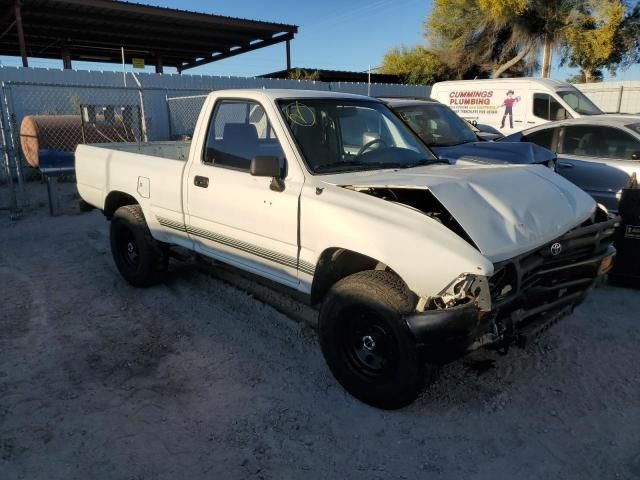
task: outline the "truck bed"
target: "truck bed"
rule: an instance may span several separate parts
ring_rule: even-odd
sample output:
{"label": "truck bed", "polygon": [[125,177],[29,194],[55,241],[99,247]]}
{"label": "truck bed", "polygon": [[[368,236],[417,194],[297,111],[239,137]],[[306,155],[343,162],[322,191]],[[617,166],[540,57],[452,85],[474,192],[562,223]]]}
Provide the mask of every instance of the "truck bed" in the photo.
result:
{"label": "truck bed", "polygon": [[98,148],[103,148],[125,152],[168,159],[186,161],[188,158],[191,141],[156,141],[145,143],[115,143],[93,144],[90,146]]}
{"label": "truck bed", "polygon": [[[78,145],[76,152],[76,171],[78,191],[84,200],[97,208],[104,209],[108,192],[121,192],[134,196],[139,204],[149,206],[148,212],[161,213],[166,217],[183,222],[182,195],[182,176],[189,153],[190,142],[115,143],[86,145]],[[147,220],[152,223],[152,219]]]}

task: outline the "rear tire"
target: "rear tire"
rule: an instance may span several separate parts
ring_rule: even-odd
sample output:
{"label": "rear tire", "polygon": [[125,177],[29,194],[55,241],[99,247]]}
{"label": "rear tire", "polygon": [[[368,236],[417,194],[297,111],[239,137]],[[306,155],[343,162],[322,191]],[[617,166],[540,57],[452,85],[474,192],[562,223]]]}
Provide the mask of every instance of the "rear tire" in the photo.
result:
{"label": "rear tire", "polygon": [[110,235],[111,249],[115,263],[121,275],[132,285],[136,287],[146,287],[164,281],[168,267],[168,246],[157,241],[152,237],[139,205],[127,205],[117,209],[114,214],[111,223]]}
{"label": "rear tire", "polygon": [[341,279],[331,288],[321,308],[319,319],[320,342],[326,362],[339,383],[353,396],[370,405],[385,409],[396,409],[408,405],[418,396],[425,378],[425,366],[416,340],[401,315],[412,312],[415,304],[414,296],[397,276],[387,271],[362,271]]}

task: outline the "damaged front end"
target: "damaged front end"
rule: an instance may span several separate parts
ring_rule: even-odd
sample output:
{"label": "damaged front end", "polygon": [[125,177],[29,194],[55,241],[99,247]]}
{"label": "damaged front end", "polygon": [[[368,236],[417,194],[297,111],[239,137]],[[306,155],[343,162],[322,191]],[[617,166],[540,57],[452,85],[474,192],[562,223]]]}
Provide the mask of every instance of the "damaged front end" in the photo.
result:
{"label": "damaged front end", "polygon": [[[513,343],[523,343],[556,322],[582,302],[589,290],[611,267],[615,250],[612,245],[614,231],[619,222],[618,218],[610,218],[605,210],[593,207],[593,201],[554,177],[552,182],[559,182],[558,186],[526,201],[519,197],[499,196],[500,190],[483,189],[470,182],[464,189],[454,182],[437,190],[381,186],[352,186],[348,188],[417,210],[456,234],[487,258],[493,258],[493,273],[489,276],[467,273],[460,274],[436,295],[420,299],[413,314],[406,317],[406,323],[424,349],[428,357],[437,360],[454,359],[471,350],[485,347],[503,350]],[[555,239],[552,231],[562,231],[572,218],[587,218],[581,224]],[[560,195],[552,202],[556,210],[542,208],[546,199],[564,188],[567,196]],[[461,198],[454,201],[449,190],[457,188]],[[478,207],[465,209],[463,205],[477,202]],[[591,214],[587,217],[584,212],[591,208]],[[541,182],[539,186],[543,191],[546,184]],[[484,191],[484,196],[474,195]],[[535,183],[536,175],[530,177]]]}
{"label": "damaged front end", "polygon": [[599,278],[610,270],[615,250],[611,244],[613,235],[619,219],[611,219],[599,208],[590,219],[564,235],[534,250],[495,265],[494,273],[490,278],[468,274],[462,274],[437,296],[421,300],[417,307],[418,312],[406,317],[407,324],[430,357],[445,360],[455,358],[468,351],[483,347],[503,350],[513,343],[524,344],[527,338],[534,337],[548,328],[579,305]]}

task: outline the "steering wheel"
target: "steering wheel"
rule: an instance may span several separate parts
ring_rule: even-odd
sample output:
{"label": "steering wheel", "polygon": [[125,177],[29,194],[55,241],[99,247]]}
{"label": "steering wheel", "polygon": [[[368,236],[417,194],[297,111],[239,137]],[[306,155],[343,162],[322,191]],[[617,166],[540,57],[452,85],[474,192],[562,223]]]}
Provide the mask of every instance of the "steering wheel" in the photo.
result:
{"label": "steering wheel", "polygon": [[386,148],[388,146],[385,141],[380,138],[376,138],[366,143],[361,147],[356,155],[356,157],[360,156],[361,155],[367,151],[370,147],[378,143],[379,143],[383,144]]}

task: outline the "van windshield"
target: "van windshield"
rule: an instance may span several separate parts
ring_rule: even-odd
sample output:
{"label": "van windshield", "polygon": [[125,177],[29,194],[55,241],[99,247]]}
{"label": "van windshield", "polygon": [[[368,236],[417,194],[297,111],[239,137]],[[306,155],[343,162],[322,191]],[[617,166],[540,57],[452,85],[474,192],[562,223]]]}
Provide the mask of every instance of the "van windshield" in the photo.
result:
{"label": "van windshield", "polygon": [[387,168],[407,168],[439,161],[411,130],[381,102],[325,98],[319,99],[302,98],[277,101],[279,106],[310,170],[315,173],[329,173]]}
{"label": "van windshield", "polygon": [[604,113],[596,105],[592,103],[590,99],[580,92],[576,90],[568,90],[564,91],[557,91],[557,94],[577,113],[581,115],[599,115]]}

